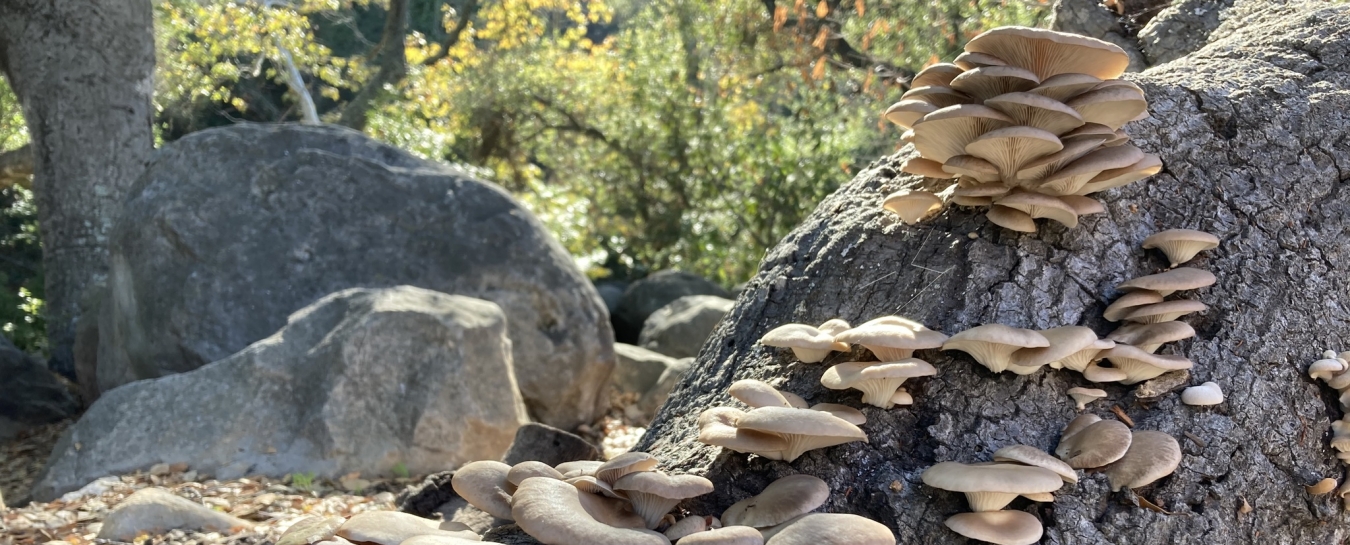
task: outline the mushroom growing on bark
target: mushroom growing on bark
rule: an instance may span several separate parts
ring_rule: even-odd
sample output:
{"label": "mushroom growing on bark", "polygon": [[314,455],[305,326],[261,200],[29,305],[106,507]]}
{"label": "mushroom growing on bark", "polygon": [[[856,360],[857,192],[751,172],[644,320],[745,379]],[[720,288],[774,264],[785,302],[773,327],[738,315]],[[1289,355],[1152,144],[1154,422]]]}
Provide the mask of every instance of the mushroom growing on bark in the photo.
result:
{"label": "mushroom growing on bark", "polygon": [[799,474],[780,478],[769,485],[759,494],[734,503],[722,513],[721,519],[727,526],[748,526],[758,528],[766,528],[781,524],[812,511],[824,504],[830,493],[829,486],[822,480],[811,475]]}
{"label": "mushroom growing on bark", "polygon": [[1142,247],[1146,249],[1158,248],[1166,254],[1170,261],[1170,266],[1175,267],[1194,258],[1199,252],[1215,248],[1219,245],[1219,239],[1214,235],[1200,231],[1184,229],[1170,229],[1153,234],[1143,241]]}
{"label": "mushroom growing on bark", "polygon": [[790,463],[806,451],[857,441],[867,442],[867,435],[856,426],[827,412],[808,409],[769,407],[755,408],[740,418],[736,427],[779,436],[787,441],[787,447],[781,451],[782,460]]}
{"label": "mushroom growing on bark", "polygon": [[945,490],[964,493],[973,511],[998,511],[1020,495],[1052,492],[1062,487],[1063,481],[1060,475],[1053,471],[1039,467],[1001,463],[969,465],[956,462],[941,462],[925,470],[922,475],[923,482],[929,486]]}
{"label": "mushroom growing on bark", "polygon": [[822,376],[820,383],[827,388],[839,390],[852,388],[863,392],[862,402],[885,409],[890,409],[894,404],[892,398],[903,383],[910,378],[935,375],[938,371],[926,361],[914,358],[890,362],[847,362],[830,367]]}
{"label": "mushroom growing on bark", "polygon": [[524,480],[513,497],[512,514],[517,525],[528,534],[543,543],[566,545],[669,545],[669,540],[662,534],[645,529],[617,528],[596,520],[583,506],[580,496],[587,495],[568,483],[548,478],[535,477]]}
{"label": "mushroom growing on bark", "polygon": [[968,538],[997,545],[1030,545],[1039,542],[1044,531],[1041,522],[1033,515],[1020,511],[1006,511],[1000,510],[957,514],[946,519],[945,524],[956,533]]}
{"label": "mushroom growing on bark", "polygon": [[691,475],[668,475],[660,472],[644,471],[625,475],[617,480],[613,486],[616,491],[625,493],[632,505],[635,512],[646,521],[648,529],[654,529],[659,526],[664,516],[682,500],[713,492],[713,485],[707,478]]}
{"label": "mushroom growing on bark", "polygon": [[[834,341],[834,335],[840,331],[848,329],[848,324],[839,320],[831,320],[818,327],[802,324],[786,324],[769,331],[760,339],[760,343],[766,346],[791,349],[795,356],[804,363],[816,363],[822,361],[833,351],[843,351],[849,348],[847,344]],[[842,329],[834,330],[842,322]]]}
{"label": "mushroom growing on bark", "polygon": [[1068,395],[1075,401],[1077,410],[1082,410],[1086,409],[1086,403],[1107,397],[1105,390],[1076,387],[1071,388],[1067,391]]}
{"label": "mushroom growing on bark", "polygon": [[959,333],[950,337],[942,346],[942,350],[959,350],[967,353],[979,363],[996,373],[1006,370],[1011,363],[1011,355],[1020,349],[1048,347],[1050,343],[1044,336],[1035,331],[996,324],[986,324]]}
{"label": "mushroom growing on bark", "polygon": [[1211,382],[1206,382],[1198,386],[1189,387],[1184,390],[1181,395],[1181,399],[1184,404],[1196,406],[1208,406],[1220,404],[1224,401],[1224,396],[1218,384]]}
{"label": "mushroom growing on bark", "polygon": [[1134,489],[1147,485],[1174,472],[1181,462],[1182,455],[1179,443],[1172,436],[1156,431],[1136,431],[1133,435],[1129,448],[1122,458],[1103,469],[1110,482],[1112,491],[1118,491],[1122,487]]}

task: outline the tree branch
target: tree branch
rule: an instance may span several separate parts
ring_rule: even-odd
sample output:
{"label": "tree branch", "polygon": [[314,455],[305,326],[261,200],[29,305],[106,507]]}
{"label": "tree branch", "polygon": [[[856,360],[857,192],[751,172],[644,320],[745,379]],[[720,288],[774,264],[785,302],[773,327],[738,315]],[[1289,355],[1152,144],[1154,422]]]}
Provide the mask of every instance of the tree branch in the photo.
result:
{"label": "tree branch", "polygon": [[276,43],[285,65],[287,75],[286,82],[291,91],[296,94],[303,116],[303,123],[315,125],[320,123],[315,104],[305,85],[303,78],[295,63],[291,54],[278,39]]}
{"label": "tree branch", "polygon": [[[831,58],[834,65],[872,71],[884,79],[908,81],[914,76],[913,72],[876,58],[854,47],[842,34],[842,22],[827,18],[823,19],[808,16],[804,19],[789,17],[782,28],[795,28],[798,33],[810,39],[817,35],[821,28],[826,28],[828,33],[822,53]],[[777,8],[776,0],[762,0],[769,17],[771,25]]]}
{"label": "tree branch", "polygon": [[0,188],[8,187],[12,185],[29,186],[34,167],[31,143],[15,149],[0,153]]}
{"label": "tree branch", "polygon": [[467,4],[460,10],[456,25],[449,33],[441,45],[440,49],[436,54],[429,57],[423,61],[423,65],[428,66],[434,65],[448,56],[450,49],[458,43],[463,33],[478,11],[479,5],[478,0],[468,0]]}
{"label": "tree branch", "polygon": [[386,85],[400,82],[407,75],[407,61],[405,53],[404,38],[409,9],[407,0],[390,0],[380,42],[370,53],[371,58],[377,60],[379,70],[343,108],[338,123],[358,130],[363,130],[371,104],[383,92]]}

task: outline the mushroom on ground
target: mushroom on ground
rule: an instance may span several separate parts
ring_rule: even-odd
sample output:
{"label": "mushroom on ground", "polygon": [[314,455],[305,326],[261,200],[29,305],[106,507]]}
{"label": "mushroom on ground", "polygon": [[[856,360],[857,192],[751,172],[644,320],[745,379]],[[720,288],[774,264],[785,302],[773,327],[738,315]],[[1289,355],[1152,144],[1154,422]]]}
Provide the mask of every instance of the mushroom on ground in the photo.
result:
{"label": "mushroom on ground", "polygon": [[1067,483],[1078,483],[1078,477],[1076,471],[1066,463],[1035,447],[1020,444],[1002,447],[993,454],[992,459],[996,462],[1012,462],[1044,468],[1057,473]]}
{"label": "mushroom on ground", "polygon": [[823,480],[810,475],[798,474],[781,478],[770,484],[758,495],[736,502],[722,513],[721,519],[727,526],[748,526],[758,528],[766,528],[786,522],[794,518],[811,512],[825,503],[831,493],[828,486]]}
{"label": "mushroom on ground", "polygon": [[1173,437],[1161,432],[1145,430],[1134,432],[1129,448],[1123,457],[1103,470],[1109,479],[1112,491],[1119,491],[1122,487],[1134,489],[1147,485],[1174,472],[1181,462],[1182,454],[1179,444]]}
{"label": "mushroom on ground", "polygon": [[896,545],[894,535],[888,527],[877,522],[857,515],[836,513],[810,513],[764,531],[765,545]]}
{"label": "mushroom on ground", "polygon": [[602,464],[595,472],[596,479],[612,486],[621,478],[632,473],[653,471],[659,464],[659,460],[650,454],[643,452],[630,451],[619,455]]}
{"label": "mushroom on ground", "polygon": [[1105,390],[1076,387],[1068,389],[1067,393],[1075,401],[1077,410],[1084,410],[1087,403],[1107,397]]}
{"label": "mushroom on ground", "polygon": [[1186,267],[1178,267],[1165,272],[1137,278],[1118,284],[1117,289],[1122,291],[1151,290],[1156,292],[1165,297],[1176,291],[1191,290],[1213,285],[1216,281],[1216,277],[1208,271]]}
{"label": "mushroom on ground", "polygon": [[853,388],[863,392],[862,402],[885,409],[890,409],[893,405],[891,399],[901,385],[909,378],[935,375],[938,371],[926,361],[914,358],[907,358],[903,360],[888,362],[846,362],[831,367],[821,376],[820,383],[827,388],[838,390]]}
{"label": "mushroom on ground", "polygon": [[1039,333],[1031,330],[1011,327],[999,324],[987,324],[963,331],[950,337],[942,346],[942,350],[958,350],[966,352],[979,363],[996,373],[1006,370],[1010,364],[1012,354],[1019,349],[1045,347],[1049,346],[1049,340]]}
{"label": "mushroom on ground", "polygon": [[1129,449],[1132,441],[1131,431],[1126,425],[1114,420],[1100,420],[1069,436],[1062,438],[1054,453],[1075,469],[1087,469],[1101,467],[1121,459]]}
{"label": "mushroom on ground", "polygon": [[1163,251],[1171,261],[1170,266],[1175,267],[1190,260],[1200,252],[1215,248],[1219,245],[1219,239],[1214,235],[1200,231],[1185,229],[1170,229],[1153,234],[1144,240],[1142,246],[1145,249],[1157,248]]}
{"label": "mushroom on ground", "polygon": [[807,451],[857,441],[867,442],[867,435],[856,426],[826,412],[803,409],[772,407],[755,408],[741,417],[737,423],[737,427],[777,435],[787,440],[788,445],[781,453],[783,461],[790,463]]}
{"label": "mushroom on ground", "polygon": [[507,491],[512,485],[509,480],[508,476],[512,466],[496,461],[475,461],[462,466],[453,473],[451,480],[452,489],[469,503],[495,517],[505,520],[511,520],[511,506],[512,496]]}
{"label": "mushroom on ground", "polygon": [[713,491],[713,484],[708,479],[693,475],[669,475],[658,472],[638,472],[625,475],[614,483],[614,490],[625,493],[632,505],[635,512],[646,520],[648,529],[655,529],[670,510],[682,500],[699,496]]}
{"label": "mushroom on ground", "polygon": [[596,520],[584,508],[580,497],[586,495],[570,484],[552,479],[535,477],[522,482],[513,498],[512,513],[517,525],[528,534],[541,542],[556,545],[669,545],[669,540],[662,534],[645,529],[630,529],[613,527]]}
{"label": "mushroom on ground", "polygon": [[883,209],[898,215],[903,222],[908,225],[916,224],[935,212],[940,211],[942,207],[942,200],[931,192],[914,190],[901,190],[887,196],[883,202]]}
{"label": "mushroom on ground", "polygon": [[1030,545],[1039,542],[1043,533],[1042,523],[1033,515],[1020,511],[999,511],[960,513],[946,519],[945,523],[947,527],[964,537],[997,545]]}
{"label": "mushroom on ground", "polygon": [[1206,382],[1198,386],[1189,387],[1184,390],[1181,395],[1181,401],[1185,404],[1195,406],[1208,406],[1220,404],[1224,401],[1224,396],[1218,384],[1213,382]]}
{"label": "mushroom on ground", "polygon": [[831,351],[840,350],[848,350],[847,344],[837,343],[834,339],[834,332],[823,331],[819,328],[804,324],[787,324],[773,329],[766,333],[758,342],[766,346],[791,349],[794,355],[804,363],[816,363],[825,359]]}
{"label": "mushroom on ground", "polygon": [[998,511],[1020,495],[1052,492],[1063,486],[1063,480],[1058,473],[1041,467],[1002,463],[971,465],[954,462],[941,462],[929,468],[921,474],[924,483],[935,488],[964,493],[973,511]]}

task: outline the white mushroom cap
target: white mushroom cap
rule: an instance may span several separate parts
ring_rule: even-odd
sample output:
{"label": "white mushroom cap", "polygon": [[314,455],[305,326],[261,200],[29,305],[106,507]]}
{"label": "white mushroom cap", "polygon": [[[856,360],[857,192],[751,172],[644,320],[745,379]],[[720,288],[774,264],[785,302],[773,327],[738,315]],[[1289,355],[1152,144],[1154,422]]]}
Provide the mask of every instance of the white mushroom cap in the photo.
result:
{"label": "white mushroom cap", "polygon": [[1004,61],[992,55],[981,53],[976,53],[967,51],[960,54],[953,60],[953,64],[967,70],[988,66],[1003,66],[1009,64]]}
{"label": "white mushroom cap", "polygon": [[1041,366],[1069,360],[1069,363],[1062,363],[1060,367],[1066,367],[1080,372],[1100,352],[1114,346],[1114,342],[1100,340],[1091,328],[1080,326],[1066,326],[1038,331],[1050,342],[1048,347],[1018,349],[1012,354],[1009,369],[1018,374],[1024,374],[1019,369],[1030,369],[1034,371]]}
{"label": "white mushroom cap", "polygon": [[1082,374],[1086,380],[1096,383],[1106,383],[1123,381],[1128,377],[1127,373],[1120,369],[1112,367],[1110,368],[1100,366],[1098,362],[1093,362],[1083,369]]}
{"label": "white mushroom cap", "polygon": [[863,392],[863,403],[887,409],[892,407],[891,398],[899,387],[909,378],[935,375],[938,371],[926,361],[914,358],[909,358],[893,362],[846,362],[831,367],[822,375],[821,384],[827,388],[839,390],[852,388]]}
{"label": "white mushroom cap", "polygon": [[1022,166],[1017,173],[1017,179],[1022,186],[1036,187],[1048,177],[1090,153],[1099,149],[1101,145],[1108,137],[1098,135],[1067,139],[1061,138],[1064,147],[1059,151],[1030,162]]}
{"label": "white mushroom cap", "polygon": [[1324,381],[1329,381],[1332,376],[1346,370],[1346,366],[1340,359],[1326,359],[1318,360],[1312,363],[1308,370],[1310,378],[1320,379]]}
{"label": "white mushroom cap", "polygon": [[982,184],[978,186],[959,186],[952,195],[969,197],[990,196],[998,196],[1007,192],[1008,188],[1001,183],[998,167],[986,160],[972,155],[958,155],[949,158],[942,167],[945,172],[955,175],[969,176]]}
{"label": "white mushroom cap", "polygon": [[1208,309],[1207,305],[1198,301],[1190,300],[1172,300],[1143,306],[1132,310],[1125,318],[1129,321],[1143,323],[1157,323],[1175,320],[1187,314],[1204,311]]}
{"label": "white mushroom cap", "polygon": [[902,101],[916,100],[930,103],[940,109],[957,105],[967,104],[973,101],[970,97],[946,86],[931,85],[933,86],[916,87],[912,88],[901,96]]}
{"label": "white mushroom cap", "polygon": [[1083,411],[1086,407],[1086,403],[1107,397],[1105,390],[1076,387],[1071,388],[1067,391],[1068,395],[1075,400],[1077,409]]}
{"label": "white mushroom cap", "polygon": [[511,496],[507,491],[512,485],[508,478],[512,466],[496,461],[475,461],[462,466],[453,473],[451,480],[452,489],[469,503],[499,519],[511,520]]}
{"label": "white mushroom cap", "polygon": [[556,470],[563,474],[563,478],[569,478],[586,475],[594,475],[596,470],[605,462],[590,460],[581,460],[577,461],[564,462],[554,467]]}
{"label": "white mushroom cap", "polygon": [[765,488],[760,494],[735,503],[722,513],[721,519],[727,526],[748,526],[758,528],[766,528],[780,524],[810,512],[824,504],[830,493],[829,486],[822,480],[811,475],[797,474],[778,479]]}
{"label": "white mushroom cap", "polygon": [[1089,74],[1104,80],[1117,78],[1123,74],[1129,63],[1129,58],[1120,47],[1108,42],[1078,35],[1034,28],[1009,26],[990,29],[966,43],[965,50],[969,53],[982,53],[993,56],[1011,65],[1026,68],[1043,80],[1060,74],[1071,73]]}
{"label": "white mushroom cap", "polygon": [[1070,483],[1078,483],[1078,473],[1066,463],[1033,446],[1019,444],[1002,447],[995,452],[992,457],[995,462],[1012,462],[1039,467],[1052,471],[1059,475],[1063,481]]}
{"label": "white mushroom cap", "polygon": [[1078,223],[1077,213],[1074,209],[1055,196],[1017,189],[1002,197],[995,199],[995,204],[1024,212],[1033,218],[1046,218],[1062,224],[1069,228],[1077,227]]}
{"label": "white mushroom cap", "polygon": [[1146,249],[1157,248],[1162,250],[1168,257],[1173,268],[1190,260],[1200,252],[1215,248],[1219,245],[1219,239],[1214,235],[1200,231],[1185,229],[1170,229],[1153,234],[1144,240],[1142,247]]}
{"label": "white mushroom cap", "polygon": [[[1160,157],[1154,154],[1146,154],[1141,160],[1130,166],[1103,171],[1078,190],[1077,194],[1084,195],[1101,191],[1129,184],[1156,174],[1161,171],[1162,165]],[[1123,144],[1124,139],[1115,142],[1109,141],[1104,145],[1111,146]]]}
{"label": "white mushroom cap", "polygon": [[984,511],[986,512],[960,513],[948,518],[945,523],[951,530],[967,538],[997,545],[1031,545],[1039,542],[1043,534],[1042,524],[1034,515],[1020,511]]}
{"label": "white mushroom cap", "polygon": [[1225,399],[1221,389],[1217,383],[1211,382],[1205,382],[1198,386],[1189,387],[1182,391],[1181,399],[1184,404],[1195,406],[1208,406],[1220,404]]}
{"label": "white mushroom cap", "polygon": [[728,394],[753,408],[764,407],[786,407],[791,406],[778,390],[765,382],[753,379],[745,379],[734,382],[728,389]]}
{"label": "white mushroom cap", "polygon": [[1178,267],[1165,272],[1132,279],[1117,286],[1118,290],[1124,291],[1143,290],[1154,290],[1164,297],[1176,291],[1196,289],[1212,285],[1216,282],[1216,277],[1208,271],[1186,267]]}
{"label": "white mushroom cap", "polygon": [[1103,81],[1099,78],[1087,74],[1071,73],[1063,73],[1044,79],[1039,86],[1033,88],[1030,92],[1063,102],[1093,89]]}
{"label": "white mushroom cap", "polygon": [[1001,111],[1013,118],[1018,124],[1044,130],[1055,135],[1064,134],[1084,124],[1081,115],[1061,102],[1041,95],[1027,92],[1013,92],[987,99],[985,104]]}
{"label": "white mushroom cap", "polygon": [[973,511],[995,511],[1003,508],[1019,495],[1052,492],[1063,486],[1061,476],[1055,472],[1041,467],[999,463],[979,465],[969,465],[956,462],[941,462],[923,471],[922,478],[924,483],[935,488],[964,493]]}
{"label": "white mushroom cap", "polygon": [[1078,195],[1061,195],[1058,198],[1075,211],[1078,216],[1082,216],[1105,213],[1106,209],[1101,202],[1089,197]]}
{"label": "white mushroom cap", "polygon": [[807,408],[811,405],[806,400],[799,395],[791,392],[780,391],[780,393],[788,403],[789,407],[800,408]]}
{"label": "white mushroom cap", "polygon": [[883,202],[882,208],[897,215],[906,225],[913,225],[942,209],[942,200],[932,193],[927,191],[909,190],[901,190],[887,196]]}
{"label": "white mushroom cap", "polygon": [[895,545],[894,535],[889,528],[875,521],[851,514],[831,513],[811,513],[762,532],[766,540],[764,545]]}
{"label": "white mushroom cap", "polygon": [[913,404],[914,400],[911,394],[904,387],[900,387],[892,396],[890,401],[893,405],[904,406],[909,406]]}
{"label": "white mushroom cap", "polygon": [[1079,192],[1087,184],[1097,177],[1103,171],[1131,166],[1144,158],[1144,153],[1137,147],[1130,145],[1100,148],[1066,165],[1037,182],[1035,188],[1037,192],[1055,195],[1072,195]]}
{"label": "white mushroom cap", "polygon": [[513,498],[512,513],[518,526],[529,535],[544,543],[583,543],[593,545],[669,545],[669,540],[662,534],[644,529],[630,529],[613,527],[596,520],[583,506],[580,497],[586,495],[567,483],[547,478],[529,478],[522,482]]}
{"label": "white mushroom cap", "polygon": [[[1107,321],[1116,322],[1122,320],[1131,312],[1143,306],[1163,302],[1164,296],[1155,291],[1143,289],[1127,292],[1107,307],[1102,314]],[[1120,339],[1113,339],[1123,343]]]}
{"label": "white mushroom cap", "polygon": [[1133,345],[1146,352],[1153,353],[1163,344],[1193,337],[1195,333],[1194,328],[1185,322],[1171,321],[1166,321],[1149,324],[1131,323],[1121,327],[1107,336],[1108,339],[1121,343]]}
{"label": "white mushroom cap", "polygon": [[625,475],[614,483],[614,489],[625,493],[637,514],[643,517],[649,529],[655,529],[667,513],[682,500],[713,492],[713,484],[708,479],[693,475],[668,475],[658,472],[639,472]]}
{"label": "white mushroom cap", "polygon": [[938,107],[927,101],[919,100],[902,100],[889,107],[883,115],[885,119],[903,128],[908,129],[916,122],[924,116],[938,109]]}
{"label": "white mushroom cap", "polygon": [[1194,365],[1191,361],[1183,356],[1154,354],[1146,352],[1136,347],[1118,342],[1115,347],[1100,354],[1104,359],[1109,360],[1113,366],[1126,374],[1126,378],[1119,381],[1123,384],[1133,384],[1159,376],[1169,371],[1184,369],[1189,369]]}
{"label": "white mushroom cap", "polygon": [[1106,467],[1104,471],[1110,481],[1112,492],[1117,491],[1124,487],[1133,489],[1145,486],[1174,472],[1182,460],[1182,453],[1178,442],[1172,436],[1156,431],[1138,431],[1133,433],[1133,438],[1128,450],[1120,460]]}
{"label": "white mushroom cap", "polygon": [[857,426],[864,425],[867,420],[865,415],[860,410],[846,405],[829,403],[821,403],[808,407],[812,410],[824,411],[830,414]]}
{"label": "white mushroom cap", "polygon": [[1128,87],[1106,87],[1087,92],[1070,99],[1066,105],[1080,113],[1085,121],[1105,125],[1114,129],[1118,129],[1147,111],[1147,102],[1141,90]]}
{"label": "white mushroom cap", "polygon": [[1115,420],[1101,420],[1087,426],[1073,434],[1062,438],[1056,449],[1056,455],[1067,462],[1071,467],[1078,469],[1102,467],[1123,457],[1130,446],[1132,438],[1130,428]]}
{"label": "white mushroom cap", "polygon": [[597,468],[594,476],[599,480],[612,486],[621,478],[627,475],[639,472],[652,472],[659,464],[659,460],[650,454],[644,452],[630,451],[614,457]]}
{"label": "white mushroom cap", "polygon": [[779,435],[788,441],[788,447],[782,451],[782,459],[790,463],[806,451],[856,441],[867,441],[866,434],[860,429],[846,421],[825,412],[806,409],[771,407],[755,408],[740,418],[736,427]]}
{"label": "white mushroom cap", "polygon": [[1011,361],[1011,355],[1017,350],[1024,348],[1046,347],[1050,344],[1048,339],[1036,332],[1031,330],[1011,327],[999,324],[987,324],[963,331],[950,337],[942,346],[942,350],[959,350],[967,353],[978,362],[996,373],[1006,370]]}
{"label": "white mushroom cap", "polygon": [[823,331],[815,327],[804,324],[785,324],[769,331],[760,339],[759,343],[767,346],[783,348],[790,348],[798,359],[805,363],[816,363],[823,360],[832,351],[837,349],[833,333]]}
{"label": "white mushroom cap", "polygon": [[763,545],[764,539],[760,532],[756,529],[744,526],[727,526],[720,529],[715,529],[687,536],[680,541],[680,545]]}
{"label": "white mushroom cap", "polygon": [[[912,325],[896,322],[894,323],[877,319],[836,335],[835,339],[841,342],[859,344],[870,350],[882,361],[902,361],[911,358],[914,350],[938,348],[948,339],[946,335],[929,329],[912,321]],[[893,317],[899,320],[905,320],[898,317]]]}
{"label": "white mushroom cap", "polygon": [[981,67],[965,71],[954,78],[948,86],[971,97],[977,102],[988,103],[989,99],[1009,93],[1027,91],[1039,85],[1041,80],[1034,73],[1016,66],[997,66]]}

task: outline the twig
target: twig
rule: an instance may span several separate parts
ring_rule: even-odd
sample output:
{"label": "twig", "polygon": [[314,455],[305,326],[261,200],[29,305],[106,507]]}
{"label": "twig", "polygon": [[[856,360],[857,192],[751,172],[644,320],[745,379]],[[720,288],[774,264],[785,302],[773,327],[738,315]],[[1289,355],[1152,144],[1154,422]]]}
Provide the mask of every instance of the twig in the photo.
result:
{"label": "twig", "polygon": [[1131,428],[1135,427],[1135,422],[1117,405],[1113,405],[1110,410],[1126,425]]}
{"label": "twig", "polygon": [[276,44],[282,58],[286,65],[287,76],[287,84],[291,91],[297,95],[303,115],[302,123],[316,125],[320,123],[316,108],[311,96],[306,88],[301,74],[296,66],[290,53],[282,44],[278,37]]}

